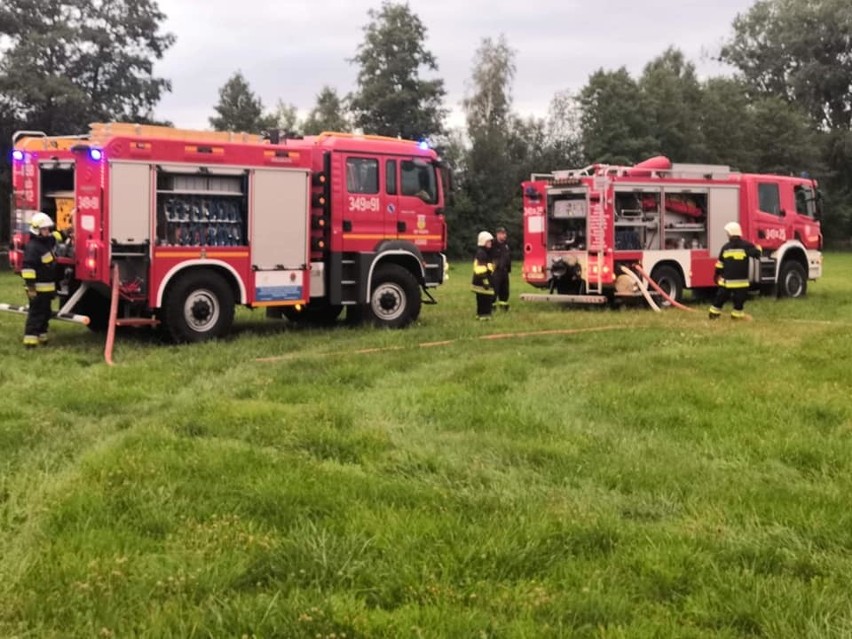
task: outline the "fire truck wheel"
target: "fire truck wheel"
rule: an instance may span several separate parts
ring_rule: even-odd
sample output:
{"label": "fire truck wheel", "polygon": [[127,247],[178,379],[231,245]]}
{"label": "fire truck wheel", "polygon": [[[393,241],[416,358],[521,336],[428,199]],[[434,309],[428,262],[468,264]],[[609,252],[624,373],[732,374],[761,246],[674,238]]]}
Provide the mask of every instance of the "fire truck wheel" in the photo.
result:
{"label": "fire truck wheel", "polygon": [[782,264],[779,275],[777,289],[778,297],[788,297],[793,298],[802,297],[806,294],[807,288],[807,274],[801,264],[792,260],[788,260]]}
{"label": "fire truck wheel", "polygon": [[[684,281],[677,269],[672,266],[666,265],[659,265],[652,272],[651,277],[660,287],[664,291],[673,299],[679,303],[683,301]],[[661,304],[667,306],[671,304],[663,299]]]}
{"label": "fire truck wheel", "polygon": [[391,328],[403,328],[418,318],[421,306],[421,302],[419,286],[414,276],[407,269],[395,264],[386,264],[378,267],[374,273],[368,311],[370,319],[376,326]]}
{"label": "fire truck wheel", "polygon": [[235,306],[233,293],[221,276],[209,271],[195,271],[181,276],[169,292],[164,304],[165,317],[164,322],[170,337],[177,342],[200,342],[222,336],[228,332],[233,322]]}

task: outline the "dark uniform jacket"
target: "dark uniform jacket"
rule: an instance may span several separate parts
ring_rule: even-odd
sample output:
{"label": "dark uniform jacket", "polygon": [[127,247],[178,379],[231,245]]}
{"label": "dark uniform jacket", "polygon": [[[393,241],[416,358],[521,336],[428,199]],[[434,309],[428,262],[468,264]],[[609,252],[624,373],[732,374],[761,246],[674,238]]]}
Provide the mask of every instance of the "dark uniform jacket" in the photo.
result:
{"label": "dark uniform jacket", "polygon": [[495,271],[499,271],[507,273],[511,272],[511,251],[507,242],[500,242],[495,240],[492,247],[491,255]]}
{"label": "dark uniform jacket", "polygon": [[719,285],[729,289],[749,287],[749,258],[759,258],[761,254],[761,249],[746,240],[735,236],[721,248],[718,260],[715,266]]}
{"label": "dark uniform jacket", "polygon": [[21,273],[26,287],[34,288],[37,293],[54,293],[56,288],[56,269],[55,249],[57,242],[57,236],[61,237],[60,233],[55,231],[50,236],[32,235],[25,247]]}
{"label": "dark uniform jacket", "polygon": [[471,290],[476,293],[480,294],[493,295],[494,293],[493,287],[489,276],[494,271],[494,267],[487,249],[483,247],[479,247],[476,252],[473,264],[473,273]]}

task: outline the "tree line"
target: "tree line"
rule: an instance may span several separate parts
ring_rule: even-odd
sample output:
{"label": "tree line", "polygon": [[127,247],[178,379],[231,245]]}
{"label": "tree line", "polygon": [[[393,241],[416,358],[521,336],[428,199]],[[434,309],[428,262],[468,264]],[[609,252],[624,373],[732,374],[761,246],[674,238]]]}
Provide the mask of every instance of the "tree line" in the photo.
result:
{"label": "tree line", "polygon": [[[346,96],[324,85],[304,119],[296,106],[280,101],[268,111],[238,69],[222,86],[209,123],[213,129],[257,132],[278,129],[296,134],[315,134],[324,130],[351,131],[431,141],[454,170],[455,196],[447,212],[451,255],[463,255],[470,251],[478,231],[505,225],[518,244],[522,234],[519,184],[531,174],[601,162],[630,164],[661,153],[678,162],[725,164],[741,171],[812,175],[821,181],[825,198],[824,234],[828,243],[845,243],[852,234],[852,20],[847,0],[757,0],[748,11],[736,18],[717,58],[734,68],[733,75],[698,79],[695,66],[676,48],[665,49],[634,78],[625,68],[596,70],[579,90],[552,95],[546,117],[526,117],[514,108],[515,51],[505,35],[482,38],[472,60],[468,91],[463,101],[464,127],[447,127],[446,93],[436,57],[428,50],[428,29],[407,3],[388,1],[368,12],[362,41],[349,62],[357,69],[355,89]],[[86,131],[89,122],[116,120],[153,123],[156,104],[171,87],[169,80],[153,76],[153,62],[164,56],[176,37],[161,30],[166,17],[155,0],[7,0],[0,9],[0,149],[7,158],[13,130],[33,129],[61,135]],[[0,207],[9,202],[9,163],[2,164]],[[8,209],[0,208],[0,238],[8,238]]]}

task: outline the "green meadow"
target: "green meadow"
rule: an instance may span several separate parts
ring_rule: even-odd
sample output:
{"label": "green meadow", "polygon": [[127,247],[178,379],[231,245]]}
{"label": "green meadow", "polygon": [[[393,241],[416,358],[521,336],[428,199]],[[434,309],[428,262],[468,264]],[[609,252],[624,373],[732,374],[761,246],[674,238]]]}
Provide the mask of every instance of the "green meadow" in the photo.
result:
{"label": "green meadow", "polygon": [[[344,325],[313,330],[240,309],[232,337],[212,344],[168,346],[141,329],[118,334],[114,368],[103,363],[103,337],[78,326],[52,322],[52,344],[27,353],[20,344],[24,317],[0,313],[0,638],[381,638],[697,637],[847,638],[852,630],[852,254],[827,254],[824,279],[811,283],[806,300],[751,299],[747,307],[753,322],[707,321],[705,304],[655,314],[646,308],[572,309],[517,301],[528,288],[514,273],[512,311],[477,323],[467,261],[459,262],[415,325],[400,332]],[[0,272],[0,301],[25,303],[19,278]]]}

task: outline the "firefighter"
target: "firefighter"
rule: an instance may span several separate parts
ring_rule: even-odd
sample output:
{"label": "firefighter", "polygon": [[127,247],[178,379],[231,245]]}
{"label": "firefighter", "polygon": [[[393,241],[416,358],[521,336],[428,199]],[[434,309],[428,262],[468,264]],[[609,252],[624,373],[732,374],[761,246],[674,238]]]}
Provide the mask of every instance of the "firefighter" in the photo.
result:
{"label": "firefighter", "polygon": [[496,237],[491,250],[492,263],[494,264],[493,285],[496,297],[496,306],[504,311],[509,311],[509,274],[511,271],[511,251],[507,241],[507,233],[505,227],[498,227],[496,231]]}
{"label": "firefighter", "polygon": [[717,293],[713,304],[708,311],[710,320],[716,319],[721,315],[724,304],[732,298],[733,302],[732,319],[738,320],[746,318],[744,307],[750,285],[749,278],[749,258],[759,258],[762,252],[761,247],[757,246],[742,238],[742,231],[740,225],[736,222],[729,222],[724,228],[730,240],[721,249],[716,266],[716,279],[718,286]]}
{"label": "firefighter", "polygon": [[43,212],[37,212],[31,217],[31,237],[25,248],[21,272],[29,301],[29,305],[23,341],[24,347],[31,348],[48,342],[48,326],[52,311],[51,306],[56,289],[56,264],[55,251],[57,242],[64,239],[60,232],[52,230],[54,226],[53,220]]}
{"label": "firefighter", "polygon": [[478,234],[477,243],[477,250],[474,258],[472,283],[471,290],[476,294],[477,316],[478,320],[490,320],[494,299],[494,291],[492,281],[492,276],[494,269],[490,254],[494,237],[488,231],[483,231]]}

